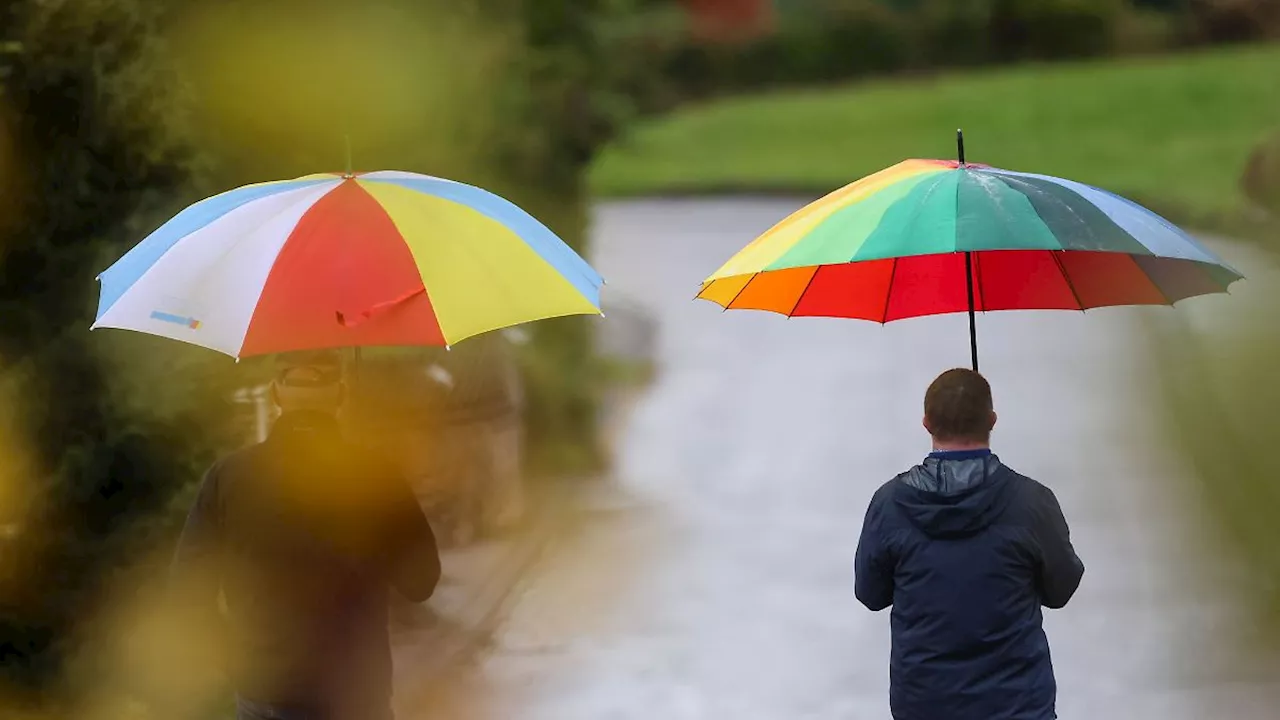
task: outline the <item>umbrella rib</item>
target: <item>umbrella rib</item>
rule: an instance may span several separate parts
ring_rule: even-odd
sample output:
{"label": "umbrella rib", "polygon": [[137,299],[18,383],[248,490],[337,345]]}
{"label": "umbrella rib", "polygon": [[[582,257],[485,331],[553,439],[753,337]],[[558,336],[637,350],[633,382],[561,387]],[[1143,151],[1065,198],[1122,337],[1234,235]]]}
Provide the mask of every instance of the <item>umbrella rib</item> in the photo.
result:
{"label": "umbrella rib", "polygon": [[976,290],[978,297],[978,301],[981,306],[981,312],[986,313],[987,309],[985,302],[985,295],[983,291],[982,273],[980,264],[981,252],[973,252],[972,258],[974,274],[976,277]]}
{"label": "umbrella rib", "polygon": [[789,318],[793,317],[796,310],[813,283],[822,266],[815,266],[814,271],[811,275],[805,286],[798,296],[796,301],[791,309],[787,314],[788,319]]}
{"label": "umbrella rib", "polygon": [[1059,256],[1062,251],[1055,251],[1051,250],[1049,251],[1055,262],[1062,276],[1073,296],[1081,312],[1085,311],[1084,306]]}
{"label": "umbrella rib", "polygon": [[1127,254],[1130,259],[1148,280],[1161,296],[1167,306],[1173,307],[1176,304],[1156,281],[1137,261],[1136,257],[1131,254]]}
{"label": "umbrella rib", "polygon": [[887,321],[887,312],[891,299],[893,285],[896,279],[896,271],[899,258],[894,257],[891,261],[891,269],[890,276],[885,296],[884,308],[882,312],[881,323],[883,326]]}
{"label": "umbrella rib", "polygon": [[[184,289],[188,297],[198,294],[207,286],[209,277],[216,268],[258,231],[274,222],[304,203],[311,204],[302,214],[304,216],[322,199],[338,187],[337,183],[314,198],[306,193],[298,193],[303,197],[273,212],[269,217],[253,226],[250,230],[241,234],[230,244],[221,250],[213,260],[205,265],[205,270]],[[213,225],[212,222],[183,236],[170,249],[160,256],[162,258],[175,248],[178,244],[200,231]],[[277,253],[277,258],[292,238],[296,227],[296,223],[289,230],[284,242]],[[297,189],[309,191],[323,186],[323,182],[315,185]],[[154,262],[139,279],[146,276],[155,266]],[[282,196],[289,195],[294,191],[286,191]],[[214,222],[227,216],[223,215]],[[274,258],[271,264],[274,268]]]}
{"label": "umbrella rib", "polygon": [[724,305],[723,310],[724,312],[731,308],[732,304],[740,297],[747,288],[761,273],[753,273],[751,277],[737,292],[729,302]]}

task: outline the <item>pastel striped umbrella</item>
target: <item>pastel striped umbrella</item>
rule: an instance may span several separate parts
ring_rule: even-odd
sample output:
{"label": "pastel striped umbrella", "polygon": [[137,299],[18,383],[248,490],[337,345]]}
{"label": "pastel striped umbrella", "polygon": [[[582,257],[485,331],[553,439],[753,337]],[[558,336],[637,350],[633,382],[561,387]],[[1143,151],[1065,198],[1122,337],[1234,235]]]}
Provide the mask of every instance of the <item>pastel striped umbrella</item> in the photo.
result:
{"label": "pastel striped umbrella", "polygon": [[698,296],[729,309],[765,310],[790,316],[857,318],[884,323],[919,316],[968,311],[973,367],[978,367],[975,312],[1030,309],[1079,310],[1122,305],[1169,305],[1194,296],[1223,292],[1243,276],[1166,219],[1110,192],[1061,178],[1009,171],[966,162],[960,135],[960,161],[911,159],[841,188],[789,216],[747,246],[704,281]]}
{"label": "pastel striped umbrella", "polygon": [[601,277],[554,233],[526,212],[497,195],[463,183],[411,173],[387,171],[362,174],[324,174],[242,187],[197,203],[168,221],[99,276],[101,292],[94,328],[127,329],[187,342],[239,357],[303,350],[369,346],[447,346],[481,333],[539,319],[580,314],[600,314]]}

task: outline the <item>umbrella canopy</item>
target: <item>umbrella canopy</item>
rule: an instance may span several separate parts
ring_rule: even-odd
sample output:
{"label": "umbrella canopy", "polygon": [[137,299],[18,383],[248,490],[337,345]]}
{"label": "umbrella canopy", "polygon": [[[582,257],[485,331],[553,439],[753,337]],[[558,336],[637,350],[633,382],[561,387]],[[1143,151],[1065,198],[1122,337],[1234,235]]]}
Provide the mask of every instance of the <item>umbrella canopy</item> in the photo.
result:
{"label": "umbrella canopy", "polygon": [[462,183],[416,174],[390,171],[361,174],[325,174],[243,187],[196,203],[167,222],[100,275],[101,294],[94,328],[128,329],[188,342],[238,357],[323,348],[408,345],[447,346],[477,334],[538,319],[579,314],[600,314],[601,277],[555,234],[523,210],[493,193]]}
{"label": "umbrella canopy", "polygon": [[786,315],[854,318],[882,322],[942,313],[1030,309],[1082,310],[1115,305],[1169,305],[1192,296],[1222,292],[1242,276],[1169,221],[1130,201],[1103,190],[1061,178],[1008,171],[964,161],[908,160],[840,189],[792,214],[740,251],[704,282],[698,296],[729,309],[765,310]]}

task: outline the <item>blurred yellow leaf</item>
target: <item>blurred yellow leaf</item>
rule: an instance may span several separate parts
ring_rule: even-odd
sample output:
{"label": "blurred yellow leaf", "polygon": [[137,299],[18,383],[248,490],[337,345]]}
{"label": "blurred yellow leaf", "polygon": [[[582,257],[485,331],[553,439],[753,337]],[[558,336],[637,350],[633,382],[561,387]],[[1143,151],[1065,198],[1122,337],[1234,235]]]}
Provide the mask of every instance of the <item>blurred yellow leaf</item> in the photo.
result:
{"label": "blurred yellow leaf", "polygon": [[171,36],[195,95],[198,129],[215,154],[257,172],[284,176],[343,170],[347,162],[345,138],[349,137],[355,170],[399,168],[418,163],[449,169],[465,166],[482,143],[489,126],[501,37],[493,28],[486,29],[454,3],[386,0],[358,3],[263,0],[252,3],[201,3],[175,25]]}
{"label": "blurred yellow leaf", "polygon": [[39,571],[38,540],[45,528],[34,527],[31,522],[32,512],[38,500],[39,472],[31,461],[27,446],[28,440],[21,423],[22,398],[18,389],[24,385],[22,371],[0,361],[0,600],[17,600],[24,588],[29,573]]}

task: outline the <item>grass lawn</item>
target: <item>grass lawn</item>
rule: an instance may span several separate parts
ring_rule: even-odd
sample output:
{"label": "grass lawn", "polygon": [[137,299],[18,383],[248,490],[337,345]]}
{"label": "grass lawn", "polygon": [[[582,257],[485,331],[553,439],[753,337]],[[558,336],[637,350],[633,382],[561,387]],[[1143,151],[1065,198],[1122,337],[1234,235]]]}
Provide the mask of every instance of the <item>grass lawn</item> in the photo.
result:
{"label": "grass lawn", "polygon": [[1244,204],[1238,183],[1250,150],[1268,131],[1280,131],[1280,44],[1157,58],[1017,68],[776,93],[724,100],[638,124],[623,140],[607,150],[592,171],[593,189],[601,196],[746,192],[825,192],[908,157],[955,158],[954,129],[965,129],[968,160],[1002,167],[1064,176],[1103,187],[1186,217],[1232,213]]}

